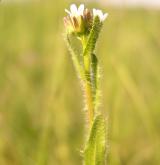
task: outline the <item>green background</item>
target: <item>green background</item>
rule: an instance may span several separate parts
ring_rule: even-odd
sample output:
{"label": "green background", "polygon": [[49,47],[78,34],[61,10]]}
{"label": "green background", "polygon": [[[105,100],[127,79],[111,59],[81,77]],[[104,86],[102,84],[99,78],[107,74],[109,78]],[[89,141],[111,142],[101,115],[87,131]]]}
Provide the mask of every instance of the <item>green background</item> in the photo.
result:
{"label": "green background", "polygon": [[[71,57],[67,50],[63,37],[64,32],[63,19],[65,15],[64,8],[68,8],[70,4],[69,1],[58,0],[60,1],[47,1],[27,3],[16,3],[0,4],[0,165],[81,165],[83,160],[81,152],[83,148],[85,128],[84,124],[85,113],[83,110],[83,94],[72,64]],[[156,165],[160,164],[160,72],[160,11],[141,9],[133,9],[113,8],[98,4],[90,3],[86,6],[100,8],[109,13],[109,17],[105,22],[99,40],[97,47],[97,53],[101,67],[101,91],[102,99],[100,108],[106,114],[108,131],[108,161],[110,165]]]}

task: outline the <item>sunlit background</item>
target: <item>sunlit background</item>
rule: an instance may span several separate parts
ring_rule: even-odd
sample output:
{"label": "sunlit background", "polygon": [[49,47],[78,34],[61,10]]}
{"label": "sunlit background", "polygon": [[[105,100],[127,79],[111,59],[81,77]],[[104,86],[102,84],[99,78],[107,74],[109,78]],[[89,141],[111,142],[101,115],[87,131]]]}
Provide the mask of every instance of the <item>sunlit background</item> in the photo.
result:
{"label": "sunlit background", "polygon": [[[70,55],[63,40],[64,26],[63,27],[64,8],[68,8],[72,1],[66,0],[23,0],[1,0],[0,7],[0,165],[82,165],[82,155],[80,151],[83,149],[85,127],[84,126],[84,120],[85,114],[83,110],[82,92],[73,67]],[[102,82],[101,80],[102,100],[100,109],[104,111],[107,117],[108,137],[108,147],[109,151],[107,159],[109,165],[160,165],[160,9],[160,4],[158,0],[141,0],[137,1],[129,0],[99,0],[90,1],[83,1],[90,8],[100,8],[109,13],[109,17],[105,22],[99,40],[97,48],[97,53],[101,66]],[[77,5],[82,2],[74,0]]]}

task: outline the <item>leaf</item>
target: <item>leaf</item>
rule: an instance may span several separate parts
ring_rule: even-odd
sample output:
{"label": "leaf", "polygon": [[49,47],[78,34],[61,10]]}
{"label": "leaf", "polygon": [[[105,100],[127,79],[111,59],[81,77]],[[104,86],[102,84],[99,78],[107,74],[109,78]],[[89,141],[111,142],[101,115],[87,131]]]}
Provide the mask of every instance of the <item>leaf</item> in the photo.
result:
{"label": "leaf", "polygon": [[94,121],[90,134],[89,139],[86,146],[84,153],[84,165],[103,165],[105,164],[106,152],[106,134],[105,121],[102,115],[97,115],[97,116]]}
{"label": "leaf", "polygon": [[99,83],[99,71],[98,60],[95,54],[92,53],[91,56],[91,80],[92,86],[93,98],[95,109],[96,111],[99,101],[99,94],[98,87],[99,89],[98,85],[99,87],[98,81]]}
{"label": "leaf", "polygon": [[95,88],[97,88],[97,79],[96,81],[97,77],[97,70],[98,64],[98,60],[95,54],[92,53],[91,56],[91,63],[92,67],[91,65],[92,71],[92,76],[91,74],[92,78],[91,77],[92,80],[94,89]]}
{"label": "leaf", "polygon": [[100,93],[99,89],[99,85],[100,71],[99,72],[100,68],[99,70],[98,60],[95,54],[91,54],[91,80],[92,86],[93,98],[95,110],[96,113],[98,108],[98,107],[100,103],[99,104]]}
{"label": "leaf", "polygon": [[85,75],[83,69],[83,68],[78,58],[78,53],[77,52],[70,41],[68,36],[66,36],[65,40],[67,44],[69,50],[72,57],[72,60],[75,68],[77,72],[79,77],[83,80],[85,79]]}
{"label": "leaf", "polygon": [[101,30],[102,24],[100,21],[99,17],[97,15],[94,19],[92,28],[87,41],[86,47],[85,47],[83,55],[85,56],[88,55],[90,56],[91,52],[92,54],[95,48],[96,44],[99,34],[100,30]]}

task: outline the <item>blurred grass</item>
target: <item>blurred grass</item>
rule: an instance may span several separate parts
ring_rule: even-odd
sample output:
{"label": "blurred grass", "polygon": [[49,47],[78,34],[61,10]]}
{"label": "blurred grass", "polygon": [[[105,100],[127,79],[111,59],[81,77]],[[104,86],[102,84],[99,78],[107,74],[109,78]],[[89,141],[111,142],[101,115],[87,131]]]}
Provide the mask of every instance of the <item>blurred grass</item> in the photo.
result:
{"label": "blurred grass", "polygon": [[[0,113],[0,165],[82,165],[80,151],[83,147],[84,117],[82,95],[72,64],[71,60],[63,40],[63,24],[64,8],[68,7],[69,3],[61,0],[61,1],[42,3],[14,4],[0,5]],[[156,11],[140,9],[112,9],[103,7],[105,11],[109,11],[109,16],[104,25],[97,49],[98,54],[102,68],[102,81],[101,86],[103,98],[101,109],[102,108],[108,117],[109,126],[109,148],[110,152],[108,159],[111,165],[156,165],[160,164],[160,152],[158,146],[160,146],[160,119],[160,78],[159,74],[160,70],[160,58],[159,54],[160,46],[160,12]]]}

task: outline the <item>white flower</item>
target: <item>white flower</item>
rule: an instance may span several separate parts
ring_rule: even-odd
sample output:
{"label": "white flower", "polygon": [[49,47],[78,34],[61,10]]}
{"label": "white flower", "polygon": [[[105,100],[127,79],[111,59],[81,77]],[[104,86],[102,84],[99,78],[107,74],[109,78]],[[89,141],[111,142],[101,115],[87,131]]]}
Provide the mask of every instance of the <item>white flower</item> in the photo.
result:
{"label": "white flower", "polygon": [[68,14],[66,15],[68,16],[64,17],[64,23],[66,27],[67,32],[69,33],[76,34],[80,36],[84,35],[88,35],[92,27],[94,22],[94,18],[97,16],[99,17],[100,22],[102,22],[106,19],[108,15],[107,13],[103,14],[104,13],[100,10],[94,9],[92,11],[84,7],[84,4],[81,4],[78,8],[75,4],[71,4],[70,6],[70,10],[65,9],[65,12]]}
{"label": "white flower", "polygon": [[64,16],[64,22],[68,32],[71,33],[75,33],[79,35],[81,35],[89,33],[89,32],[91,28],[93,19],[93,15],[91,11],[84,7],[84,4],[81,4],[78,8],[75,4],[71,4],[70,7],[70,11],[66,9],[65,8],[65,12],[68,14],[65,18]]}
{"label": "white flower", "polygon": [[107,17],[108,15],[108,13],[103,14],[102,10],[94,9],[93,10],[93,15],[95,18],[97,15],[102,23]]}
{"label": "white flower", "polygon": [[83,16],[84,8],[84,4],[82,4],[77,8],[78,7],[74,4],[71,4],[70,9],[70,11],[66,9],[65,8],[65,12],[66,12],[71,16],[69,17],[73,17],[76,16],[74,17]]}

